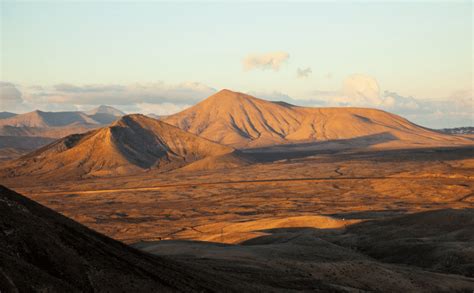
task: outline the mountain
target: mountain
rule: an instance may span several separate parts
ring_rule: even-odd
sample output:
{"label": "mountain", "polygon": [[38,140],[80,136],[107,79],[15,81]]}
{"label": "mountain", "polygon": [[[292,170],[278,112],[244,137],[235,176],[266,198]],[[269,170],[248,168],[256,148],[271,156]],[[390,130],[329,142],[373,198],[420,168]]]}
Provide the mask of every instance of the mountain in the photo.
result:
{"label": "mountain", "polygon": [[160,121],[138,114],[125,116],[109,126],[81,134],[76,134],[68,136],[7,164],[2,173],[7,176],[30,175],[38,175],[45,178],[68,178],[121,175],[153,169],[165,171],[181,167],[195,161],[209,157],[234,153],[233,148],[215,143]]}
{"label": "mountain", "polygon": [[16,116],[17,114],[9,112],[0,112],[0,119],[10,118]]}
{"label": "mountain", "polygon": [[85,112],[83,112],[89,116],[89,117],[102,124],[109,124],[113,122],[119,118],[127,114],[115,108],[108,106],[102,105],[98,107],[89,111]]}
{"label": "mountain", "polygon": [[100,106],[91,110],[84,112],[86,114],[90,116],[92,115],[101,114],[108,114],[112,115],[116,117],[120,117],[126,115],[125,113],[113,107],[104,105],[100,105]]}
{"label": "mountain", "polygon": [[266,146],[284,143],[288,143],[350,139],[380,135],[385,137],[387,141],[396,141],[400,144],[423,145],[461,143],[468,143],[465,139],[444,134],[416,125],[401,117],[381,110],[362,108],[318,108],[300,107],[285,103],[265,101],[245,94],[228,90],[222,90],[197,104],[179,113],[169,116],[162,120],[182,129],[219,143],[239,148]]}
{"label": "mountain", "polygon": [[0,126],[27,127],[43,128],[46,127],[58,127],[65,126],[73,124],[87,124],[94,125],[99,123],[91,118],[85,114],[81,112],[45,112],[38,110],[24,114],[20,114],[10,118],[0,120]]}
{"label": "mountain", "polygon": [[45,112],[37,110],[32,112],[21,114],[8,118],[0,119],[0,135],[7,136],[17,136],[40,137],[59,138],[74,133],[81,133],[96,128],[101,127],[103,124],[95,120],[82,112]]}
{"label": "mountain", "polygon": [[0,292],[210,292],[223,288],[224,284],[219,284],[211,274],[196,270],[171,260],[143,253],[98,233],[60,214],[22,196],[0,185]]}
{"label": "mountain", "polygon": [[74,133],[84,132],[91,129],[97,128],[111,123],[126,114],[112,107],[102,105],[95,109],[85,112],[74,111],[56,112],[46,112],[38,110],[27,113],[15,115],[8,118],[0,119],[0,135],[19,136],[38,136],[58,138]]}

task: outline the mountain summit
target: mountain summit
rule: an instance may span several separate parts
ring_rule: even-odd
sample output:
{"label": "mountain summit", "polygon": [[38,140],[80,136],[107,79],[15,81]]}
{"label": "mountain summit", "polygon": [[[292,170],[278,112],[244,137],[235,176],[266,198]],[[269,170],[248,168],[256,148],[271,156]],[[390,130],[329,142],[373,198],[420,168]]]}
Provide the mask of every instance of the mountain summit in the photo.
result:
{"label": "mountain summit", "polygon": [[105,105],[100,105],[99,107],[92,109],[88,111],[84,112],[85,113],[88,115],[105,114],[109,114],[114,116],[119,117],[126,115],[125,113],[113,107]]}
{"label": "mountain summit", "polygon": [[458,142],[463,142],[462,138],[446,135],[418,126],[399,116],[380,110],[364,108],[320,108],[300,107],[285,103],[265,101],[245,94],[228,90],[222,90],[197,104],[179,113],[166,117],[164,121],[180,128],[216,142],[240,148],[259,146],[265,146],[286,143],[350,139],[383,135],[403,144],[434,144]]}
{"label": "mountain summit", "polygon": [[104,105],[100,105],[100,106],[91,110],[84,112],[86,114],[93,119],[103,125],[112,123],[122,116],[126,115],[125,113],[113,107]]}

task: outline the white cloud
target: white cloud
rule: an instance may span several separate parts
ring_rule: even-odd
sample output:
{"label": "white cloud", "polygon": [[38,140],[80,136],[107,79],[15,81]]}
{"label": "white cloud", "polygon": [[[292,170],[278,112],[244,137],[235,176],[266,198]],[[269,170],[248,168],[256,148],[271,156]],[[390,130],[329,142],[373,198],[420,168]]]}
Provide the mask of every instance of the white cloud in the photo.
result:
{"label": "white cloud", "polygon": [[336,100],[337,103],[357,105],[379,105],[383,103],[380,94],[380,88],[377,81],[373,78],[369,76],[361,74],[355,74],[348,77],[344,80],[342,90],[343,95],[338,101]]}
{"label": "white cloud", "polygon": [[453,93],[449,98],[452,100],[463,109],[471,110],[472,115],[474,115],[474,93],[472,88],[468,90],[459,90]]}
{"label": "white cloud", "polygon": [[416,99],[412,97],[405,97],[400,95],[395,92],[393,92],[385,91],[384,93],[382,106],[386,108],[393,109],[403,110],[408,111],[416,111],[420,109],[421,107],[420,102]]}
{"label": "white cloud", "polygon": [[257,54],[251,54],[245,57],[242,62],[243,66],[246,71],[255,69],[268,70],[278,71],[283,63],[289,60],[289,53],[280,51],[276,52],[272,52]]}
{"label": "white cloud", "polygon": [[305,78],[309,77],[309,76],[312,72],[311,68],[309,67],[308,67],[304,69],[298,68],[297,71],[297,77],[300,78]]}
{"label": "white cloud", "polygon": [[246,93],[258,98],[266,100],[280,102],[285,102],[297,106],[315,107],[324,105],[327,103],[322,100],[313,100],[315,99],[307,100],[299,98],[295,98],[288,95],[288,94],[277,91],[251,91]]}
{"label": "white cloud", "polygon": [[24,109],[24,102],[22,96],[22,94],[13,83],[0,81],[0,111],[16,111]]}
{"label": "white cloud", "polygon": [[192,106],[192,105],[188,104],[184,104],[162,103],[154,104],[150,103],[140,103],[136,104],[137,110],[137,112],[145,114],[155,114],[159,116],[166,115],[170,115],[181,111]]}
{"label": "white cloud", "polygon": [[472,90],[461,90],[455,92],[445,99],[429,100],[418,100],[419,106],[419,110],[407,112],[407,118],[419,123],[428,125],[431,127],[440,128],[462,126],[474,126],[474,96]]}
{"label": "white cloud", "polygon": [[114,85],[100,84],[79,86],[70,84],[59,84],[39,95],[47,100],[47,102],[54,103],[88,104],[88,105],[97,104],[105,104],[126,105],[134,103],[154,103],[195,102],[216,92],[216,90],[200,83],[194,82],[183,83],[174,85],[165,84],[164,82],[157,82],[153,83],[139,83],[128,85]]}
{"label": "white cloud", "polygon": [[288,95],[284,93],[277,91],[249,91],[251,92],[247,92],[247,94],[255,97],[267,100],[274,101],[285,101],[292,100],[292,98]]}
{"label": "white cloud", "polygon": [[319,98],[323,97],[327,100],[327,104],[333,106],[346,106],[369,107],[379,108],[391,111],[397,111],[402,110],[406,111],[417,110],[420,108],[419,101],[412,97],[405,97],[400,95],[395,92],[386,91],[382,94],[381,88],[377,80],[371,76],[360,74],[355,74],[349,76],[344,80],[340,91],[316,91],[315,93]]}

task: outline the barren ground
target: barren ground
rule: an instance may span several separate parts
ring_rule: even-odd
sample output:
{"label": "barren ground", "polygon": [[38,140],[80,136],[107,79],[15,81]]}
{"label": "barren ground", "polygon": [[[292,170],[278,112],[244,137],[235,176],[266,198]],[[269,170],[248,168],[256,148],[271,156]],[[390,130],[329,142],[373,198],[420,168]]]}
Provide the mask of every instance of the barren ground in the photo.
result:
{"label": "barren ground", "polygon": [[[235,169],[188,172],[178,170],[162,174],[148,173],[140,176],[93,179],[71,182],[38,182],[34,178],[6,180],[5,185],[110,237],[129,243],[154,240],[175,239],[209,240],[230,243],[240,242],[257,234],[249,233],[256,229],[233,231],[233,223],[304,216],[329,216],[346,220],[352,219],[363,220],[428,210],[451,208],[461,209],[474,207],[474,148],[430,149],[322,154],[298,159],[298,154],[263,153],[253,153],[262,163]],[[264,163],[266,158],[278,158],[282,160],[275,163]]]}

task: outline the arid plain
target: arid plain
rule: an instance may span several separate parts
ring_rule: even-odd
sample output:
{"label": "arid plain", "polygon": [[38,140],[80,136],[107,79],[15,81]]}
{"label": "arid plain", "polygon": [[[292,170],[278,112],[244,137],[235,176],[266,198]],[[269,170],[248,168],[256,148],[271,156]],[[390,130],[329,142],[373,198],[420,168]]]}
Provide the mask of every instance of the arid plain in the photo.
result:
{"label": "arid plain", "polygon": [[[254,230],[272,228],[272,221],[263,222],[261,227],[249,225],[248,229],[233,231],[234,223],[302,216],[329,216],[347,221],[370,219],[428,210],[450,208],[472,208],[474,201],[474,168],[473,147],[426,149],[328,153],[301,158],[283,159],[287,154],[277,154],[281,161],[272,163],[258,163],[237,168],[221,169],[214,171],[183,171],[179,170],[163,173],[148,172],[144,175],[46,183],[32,179],[19,182],[15,180],[5,180],[5,185],[94,229],[116,239],[129,243],[145,240],[186,239],[236,243],[258,235]],[[311,224],[303,221],[291,225],[304,226]],[[316,229],[319,223],[313,223]]]}

